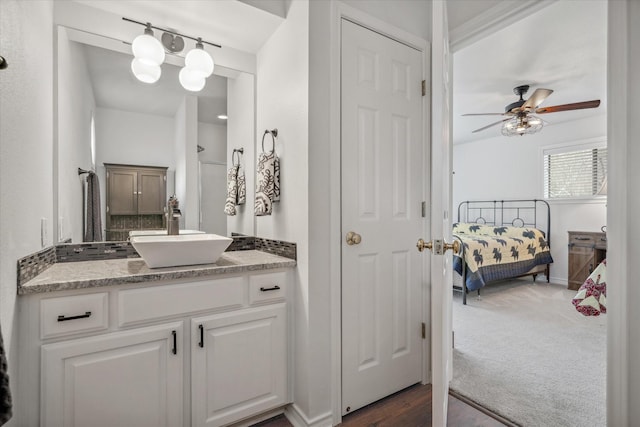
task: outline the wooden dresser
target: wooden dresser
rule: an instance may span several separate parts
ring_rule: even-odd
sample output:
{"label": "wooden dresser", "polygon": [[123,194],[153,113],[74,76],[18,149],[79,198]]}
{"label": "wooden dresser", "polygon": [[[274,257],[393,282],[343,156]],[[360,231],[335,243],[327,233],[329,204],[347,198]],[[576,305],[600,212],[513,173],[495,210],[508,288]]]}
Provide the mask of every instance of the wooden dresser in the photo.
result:
{"label": "wooden dresser", "polygon": [[597,266],[600,262],[606,258],[607,241],[605,232],[594,232],[568,231],[569,242],[568,247],[568,289],[573,290],[578,290],[591,273]]}

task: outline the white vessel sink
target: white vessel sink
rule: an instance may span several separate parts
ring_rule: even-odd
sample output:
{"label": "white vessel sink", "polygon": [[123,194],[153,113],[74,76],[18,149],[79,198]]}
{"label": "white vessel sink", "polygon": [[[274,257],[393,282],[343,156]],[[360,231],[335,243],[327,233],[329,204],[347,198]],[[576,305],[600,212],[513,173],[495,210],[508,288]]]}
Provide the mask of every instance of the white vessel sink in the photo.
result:
{"label": "white vessel sink", "polygon": [[221,235],[200,233],[200,234],[166,235],[159,235],[155,236],[149,235],[131,237],[130,242],[149,267],[153,268],[214,263],[231,243],[233,239]]}
{"label": "white vessel sink", "polygon": [[[133,230],[129,231],[129,237],[140,236],[158,236],[167,235],[167,229],[163,229],[161,230]],[[205,234],[205,231],[195,230],[179,230],[179,235],[196,234]]]}

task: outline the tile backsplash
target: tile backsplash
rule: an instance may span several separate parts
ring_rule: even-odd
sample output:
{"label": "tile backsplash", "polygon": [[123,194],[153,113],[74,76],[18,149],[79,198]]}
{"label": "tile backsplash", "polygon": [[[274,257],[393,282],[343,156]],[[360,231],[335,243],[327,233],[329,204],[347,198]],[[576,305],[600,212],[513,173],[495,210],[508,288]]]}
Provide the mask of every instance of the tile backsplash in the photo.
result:
{"label": "tile backsplash", "polygon": [[52,265],[56,263],[56,254],[55,247],[50,247],[30,255],[19,259],[17,263],[17,277],[18,285],[25,283],[44,271]]}

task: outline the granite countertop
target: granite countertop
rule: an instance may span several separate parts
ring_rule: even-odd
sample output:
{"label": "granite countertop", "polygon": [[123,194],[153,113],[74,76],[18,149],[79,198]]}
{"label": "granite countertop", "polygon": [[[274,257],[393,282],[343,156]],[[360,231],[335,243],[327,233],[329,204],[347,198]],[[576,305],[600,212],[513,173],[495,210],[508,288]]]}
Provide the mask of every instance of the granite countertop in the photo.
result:
{"label": "granite countertop", "polygon": [[205,277],[223,274],[233,274],[279,268],[292,267],[296,265],[295,260],[256,250],[227,251],[213,264],[175,267],[157,268],[152,269],[148,267],[142,258],[56,263],[34,278],[18,287],[18,294],[22,295],[74,289],[81,289],[122,284]]}

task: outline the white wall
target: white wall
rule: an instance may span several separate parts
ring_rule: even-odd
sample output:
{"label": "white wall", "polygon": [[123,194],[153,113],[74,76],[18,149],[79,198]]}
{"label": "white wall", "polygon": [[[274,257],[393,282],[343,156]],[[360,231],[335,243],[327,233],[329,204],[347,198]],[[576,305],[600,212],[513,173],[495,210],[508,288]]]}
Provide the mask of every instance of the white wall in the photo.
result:
{"label": "white wall", "polygon": [[627,256],[628,262],[625,266],[629,280],[627,284],[627,311],[628,315],[627,324],[629,328],[629,352],[627,360],[629,361],[629,425],[640,425],[640,407],[638,399],[640,395],[640,371],[637,367],[637,362],[640,358],[640,314],[636,308],[640,301],[640,287],[636,284],[637,270],[637,263],[640,258],[640,243],[637,238],[638,234],[638,212],[640,212],[640,167],[640,144],[638,144],[638,135],[640,135],[640,121],[637,113],[640,108],[640,85],[638,85],[638,76],[640,76],[640,29],[637,24],[640,20],[640,2],[634,1],[629,1],[627,18],[629,23],[629,56],[628,79],[625,86],[629,90],[627,116],[628,123],[627,138],[627,188],[627,198],[628,202],[626,215],[628,219],[625,231],[628,237]]}
{"label": "white wall", "polygon": [[640,369],[637,369],[637,362],[640,358],[640,314],[637,309],[637,304],[640,304],[640,287],[634,283],[637,272],[637,262],[640,258],[640,242],[637,230],[637,220],[640,209],[640,167],[640,145],[637,138],[640,133],[640,122],[637,117],[637,112],[640,108],[640,86],[636,80],[640,73],[640,28],[637,24],[640,20],[640,3],[636,1],[629,1],[629,12],[628,19],[630,32],[629,39],[629,63],[627,87],[630,91],[628,96],[629,106],[627,113],[628,120],[627,159],[628,164],[627,187],[627,198],[628,202],[627,213],[628,222],[626,230],[628,234],[627,277],[632,279],[628,284],[627,308],[629,316],[627,322],[629,329],[629,343],[630,347],[628,357],[630,364],[629,388],[628,395],[630,403],[629,425],[640,425],[640,406],[637,401],[640,394]]}
{"label": "white wall", "polygon": [[231,164],[232,153],[234,148],[243,148],[244,152],[241,158],[241,164],[245,170],[247,203],[238,207],[236,216],[227,216],[227,234],[236,233],[251,235],[255,235],[254,197],[255,191],[255,178],[254,174],[256,161],[255,153],[256,145],[256,134],[255,125],[256,121],[255,98],[255,90],[256,80],[253,74],[241,73],[233,78],[228,78],[227,83],[227,139],[226,160],[227,164]]}
{"label": "white wall", "polygon": [[637,283],[637,265],[640,258],[640,244],[637,221],[640,204],[640,147],[637,136],[640,132],[640,123],[637,112],[640,107],[640,86],[637,82],[640,71],[640,28],[637,24],[640,20],[640,2],[633,0],[621,0],[608,3],[608,52],[609,146],[610,166],[609,170],[608,209],[609,223],[607,319],[608,328],[607,391],[607,423],[611,426],[640,426],[640,370],[637,365],[640,358],[640,312],[636,309],[640,301],[640,287]]}
{"label": "white wall", "polygon": [[[308,420],[330,416],[331,401],[327,388],[330,373],[329,348],[321,349],[317,353],[312,351],[315,340],[324,338],[315,333],[309,286],[309,190],[308,186],[309,146],[309,44],[309,0],[292,2],[287,18],[260,50],[257,55],[257,150],[261,153],[261,140],[265,129],[277,128],[279,133],[275,151],[280,158],[281,174],[281,201],[274,204],[272,216],[257,217],[256,234],[261,237],[291,241],[297,244],[297,260],[295,299],[294,306],[295,342],[294,404],[299,415]],[[265,141],[265,147],[270,147],[271,141]]]}
{"label": "white wall", "polygon": [[79,176],[77,172],[78,167],[87,170],[93,169],[90,143],[91,139],[91,118],[96,108],[83,50],[80,44],[69,41],[65,31],[61,29],[58,33],[58,141],[65,141],[58,145],[58,161],[57,165],[58,187],[58,230],[59,242],[71,237],[73,242],[82,242],[84,234],[83,226],[83,189],[85,185],[86,175]]}
{"label": "white wall", "polygon": [[[29,402],[17,402],[16,389],[18,381],[18,361],[17,357],[18,327],[16,323],[16,260],[41,249],[40,219],[46,218],[48,238],[44,242],[47,246],[53,244],[51,239],[53,211],[52,185],[53,171],[53,83],[52,2],[27,2],[16,0],[1,0],[0,5],[0,53],[7,61],[10,67],[0,71],[0,191],[0,322],[8,359],[11,388],[15,406]],[[14,420],[7,425],[19,425],[14,407]]]}
{"label": "white wall", "polygon": [[174,144],[175,125],[173,117],[168,117],[104,108],[97,108],[96,113],[96,161],[100,166],[104,163],[111,163],[135,165],[161,166],[175,169]]}
{"label": "white wall", "polygon": [[[453,195],[454,221],[458,204],[465,200],[543,199],[543,178],[542,147],[599,139],[606,140],[606,114],[594,118],[584,119],[580,121],[560,123],[546,127],[538,134],[513,137],[498,136],[470,143],[454,145],[453,156],[454,175],[453,180]],[[555,262],[551,265],[550,276],[552,283],[566,284],[568,271],[568,231],[599,231],[606,223],[606,199],[581,203],[576,201],[550,201],[551,209],[551,252]]]}

